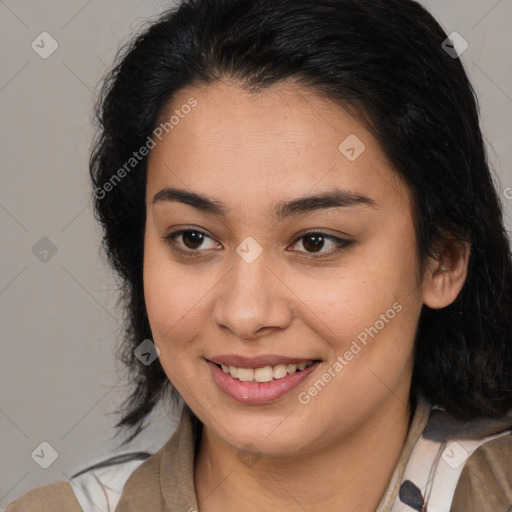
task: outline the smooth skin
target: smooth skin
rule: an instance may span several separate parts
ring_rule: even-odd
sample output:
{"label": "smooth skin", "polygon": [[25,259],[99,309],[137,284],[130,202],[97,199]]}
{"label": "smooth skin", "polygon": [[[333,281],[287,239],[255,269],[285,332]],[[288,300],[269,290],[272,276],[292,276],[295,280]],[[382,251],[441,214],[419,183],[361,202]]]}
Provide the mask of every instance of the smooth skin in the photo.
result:
{"label": "smooth skin", "polygon": [[[151,328],[164,370],[173,385],[205,425],[195,461],[194,476],[200,511],[375,511],[388,484],[406,438],[411,415],[409,400],[415,335],[422,305],[440,309],[454,301],[466,279],[469,247],[455,242],[438,245],[438,258],[429,258],[424,280],[419,279],[419,263],[408,188],[391,167],[375,139],[363,125],[337,105],[289,81],[255,94],[226,79],[211,85],[192,86],[177,93],[162,119],[166,119],[192,96],[198,103],[151,151],[148,162],[144,273],[144,292]],[[205,361],[221,354],[254,355],[275,354],[322,361],[301,386],[272,403],[249,405],[233,400],[218,388]],[[277,220],[271,215],[276,204],[341,188],[370,198],[375,203],[317,209]],[[372,326],[396,301],[403,307],[306,406],[298,401],[298,394],[308,390],[349,348],[359,333]],[[227,216],[209,213],[179,201],[152,200],[166,186],[207,196],[226,206]],[[352,133],[367,147],[355,161],[350,161],[337,147]],[[235,250],[248,237],[255,239],[263,252],[249,264]],[[181,228],[193,231],[169,241],[165,237]],[[339,248],[326,234],[352,242]],[[323,244],[305,233],[324,233]],[[201,242],[194,230],[206,233]],[[255,455],[253,459],[241,456],[242,451]]]}

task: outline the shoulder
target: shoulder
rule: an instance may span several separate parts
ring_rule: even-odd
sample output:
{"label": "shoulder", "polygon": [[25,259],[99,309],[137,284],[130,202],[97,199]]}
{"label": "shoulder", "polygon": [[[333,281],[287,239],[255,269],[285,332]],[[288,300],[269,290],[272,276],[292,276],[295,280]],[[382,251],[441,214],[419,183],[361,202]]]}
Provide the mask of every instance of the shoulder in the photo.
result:
{"label": "shoulder", "polygon": [[488,418],[480,417],[467,420],[459,418],[439,407],[433,407],[421,434],[416,440],[403,471],[393,510],[425,510],[440,510],[454,512],[512,512],[512,411],[498,418]]}
{"label": "shoulder", "polygon": [[476,449],[468,459],[464,466],[457,484],[450,512],[473,512],[487,510],[509,512],[512,508],[512,433],[490,440]]}
{"label": "shoulder", "polygon": [[66,512],[81,512],[82,510],[68,481],[55,483],[35,488],[26,492],[8,506],[6,512],[54,512],[58,510],[66,510]]}
{"label": "shoulder", "polygon": [[31,490],[10,504],[6,512],[21,512],[27,510],[34,512],[54,512],[58,511],[75,512],[112,512],[118,510],[140,512],[144,510],[164,510],[167,504],[171,503],[174,509],[191,509],[188,503],[195,504],[193,472],[194,448],[200,421],[191,419],[189,409],[185,407],[178,427],[164,445],[156,453],[140,452],[132,452],[116,456],[89,467],[73,475],[69,482],[60,482]]}
{"label": "shoulder", "polygon": [[85,469],[76,474],[67,482],[58,482],[33,489],[25,493],[9,505],[6,512],[54,512],[58,510],[65,510],[66,512],[113,511],[120,497],[127,480],[150,454],[136,452],[113,457]]}
{"label": "shoulder", "polygon": [[80,505],[83,512],[112,511],[115,509],[127,482],[133,475],[139,467],[149,460],[146,453],[142,458],[139,454],[124,454],[126,455],[111,458],[107,461],[94,466],[85,470],[74,476],[71,480],[72,489]]}

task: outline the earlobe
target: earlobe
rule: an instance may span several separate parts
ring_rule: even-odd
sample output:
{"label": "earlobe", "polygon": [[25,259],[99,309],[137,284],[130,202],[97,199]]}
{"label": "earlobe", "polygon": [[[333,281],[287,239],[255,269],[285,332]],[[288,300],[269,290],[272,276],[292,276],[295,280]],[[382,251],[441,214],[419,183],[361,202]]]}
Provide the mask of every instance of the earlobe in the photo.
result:
{"label": "earlobe", "polygon": [[423,300],[424,304],[433,309],[440,309],[448,306],[456,299],[462,289],[467,277],[470,252],[471,250],[469,242],[453,239],[443,240],[441,247],[437,249],[437,254],[436,258],[429,258],[429,268],[427,273],[423,282]]}

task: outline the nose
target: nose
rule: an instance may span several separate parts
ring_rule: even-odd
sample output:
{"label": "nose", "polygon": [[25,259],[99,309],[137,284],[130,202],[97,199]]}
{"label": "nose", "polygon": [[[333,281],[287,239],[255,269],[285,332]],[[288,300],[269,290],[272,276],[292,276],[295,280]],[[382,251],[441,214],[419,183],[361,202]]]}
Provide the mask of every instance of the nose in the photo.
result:
{"label": "nose", "polygon": [[291,323],[293,316],[291,302],[293,294],[277,274],[269,258],[264,257],[264,251],[256,260],[249,263],[236,254],[232,270],[225,277],[222,281],[222,286],[218,287],[213,312],[214,323],[222,329],[227,329],[236,337],[247,341],[258,339],[277,329],[284,329]]}

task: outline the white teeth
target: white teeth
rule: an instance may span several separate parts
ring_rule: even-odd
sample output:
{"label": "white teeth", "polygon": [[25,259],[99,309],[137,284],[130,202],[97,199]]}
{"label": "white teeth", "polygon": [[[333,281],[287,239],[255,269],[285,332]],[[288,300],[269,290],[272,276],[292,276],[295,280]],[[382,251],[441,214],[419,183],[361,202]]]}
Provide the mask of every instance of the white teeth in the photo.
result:
{"label": "white teeth", "polygon": [[267,366],[254,369],[240,368],[232,366],[221,365],[223,372],[228,373],[234,378],[246,382],[254,381],[262,383],[280,379],[297,372],[303,370],[313,364],[312,360],[299,363],[292,363],[287,365],[283,364],[279,364],[274,366]]}
{"label": "white teeth", "polygon": [[282,364],[281,364],[274,366],[273,371],[274,369],[274,377],[275,379],[279,379],[285,377],[287,374],[287,370],[286,365]]}
{"label": "white teeth", "polygon": [[273,380],[274,376],[274,371],[272,367],[273,366],[265,366],[267,367],[259,368],[255,369],[254,374],[254,379],[258,382],[268,382]]}
{"label": "white teeth", "polygon": [[290,364],[287,366],[287,370],[289,374],[292,374],[296,372],[297,370],[298,365],[296,364]]}
{"label": "white teeth", "polygon": [[252,369],[238,368],[238,379],[241,381],[250,381],[254,380],[254,369]]}

